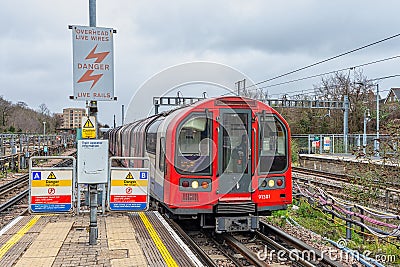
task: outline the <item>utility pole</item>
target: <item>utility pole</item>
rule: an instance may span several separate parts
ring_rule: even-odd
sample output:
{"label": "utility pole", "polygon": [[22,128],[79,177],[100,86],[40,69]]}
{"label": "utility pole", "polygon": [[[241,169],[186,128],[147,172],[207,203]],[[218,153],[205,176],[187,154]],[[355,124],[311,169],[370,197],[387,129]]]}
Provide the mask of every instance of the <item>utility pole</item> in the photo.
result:
{"label": "utility pole", "polygon": [[348,149],[348,120],[349,108],[349,104],[348,95],[344,95],[344,122],[343,126],[344,140],[344,153],[346,153],[347,155]]}
{"label": "utility pole", "polygon": [[124,125],[124,105],[122,105],[122,112],[121,110],[122,114],[121,119],[122,120],[122,124],[120,125]]}

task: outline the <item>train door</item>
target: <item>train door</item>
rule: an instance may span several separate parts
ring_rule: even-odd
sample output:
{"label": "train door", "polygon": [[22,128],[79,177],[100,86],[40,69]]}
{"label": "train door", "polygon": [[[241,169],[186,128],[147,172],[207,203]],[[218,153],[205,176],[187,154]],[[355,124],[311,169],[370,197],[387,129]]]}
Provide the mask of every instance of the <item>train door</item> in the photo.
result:
{"label": "train door", "polygon": [[220,114],[219,138],[218,143],[219,148],[218,151],[219,155],[218,156],[218,193],[224,195],[234,193],[249,193],[250,197],[251,189],[251,121],[251,110],[231,109],[221,109]]}

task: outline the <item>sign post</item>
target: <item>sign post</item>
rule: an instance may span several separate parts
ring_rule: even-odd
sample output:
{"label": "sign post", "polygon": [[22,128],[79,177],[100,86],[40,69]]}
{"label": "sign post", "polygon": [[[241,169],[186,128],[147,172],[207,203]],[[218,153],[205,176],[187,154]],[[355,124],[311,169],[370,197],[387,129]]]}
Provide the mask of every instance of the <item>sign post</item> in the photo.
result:
{"label": "sign post", "polygon": [[[77,169],[78,185],[78,195],[80,195],[79,184],[89,184],[90,202],[90,207],[89,244],[93,245],[97,243],[98,232],[97,223],[97,185],[107,183],[108,177],[108,140],[87,139],[78,141],[77,155],[78,159]],[[78,201],[78,209],[80,205],[80,198]]]}
{"label": "sign post", "polygon": [[[88,115],[89,117],[82,127],[82,134],[84,139],[94,139],[98,136],[96,132],[97,101],[108,101],[117,100],[114,96],[114,75],[113,52],[113,34],[116,32],[111,28],[106,28],[96,27],[96,0],[89,0],[89,26],[69,26],[72,30],[73,46],[73,84],[74,94],[71,98],[75,100],[84,100],[88,109]],[[97,199],[98,183],[90,182],[88,183],[90,194],[90,224],[89,245],[97,244]],[[108,178],[108,170],[107,170],[103,187],[105,192],[105,184]],[[89,118],[94,115],[94,119]]]}

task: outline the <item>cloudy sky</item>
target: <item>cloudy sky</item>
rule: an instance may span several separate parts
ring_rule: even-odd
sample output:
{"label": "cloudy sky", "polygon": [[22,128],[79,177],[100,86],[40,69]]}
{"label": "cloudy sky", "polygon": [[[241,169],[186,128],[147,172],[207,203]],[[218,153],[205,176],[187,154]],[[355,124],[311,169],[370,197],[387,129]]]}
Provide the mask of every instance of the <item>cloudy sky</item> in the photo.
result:
{"label": "cloudy sky", "polygon": [[[118,31],[114,38],[115,91],[118,101],[99,102],[99,121],[111,125],[116,114],[117,124],[121,124],[121,104],[127,108],[136,90],[149,78],[168,67],[191,61],[208,61],[227,65],[244,73],[256,83],[400,33],[399,1],[353,1],[287,0],[273,1],[269,0],[251,1],[240,0],[180,1],[97,0],[97,26],[114,28]],[[18,1],[2,1],[0,12],[0,21],[3,26],[0,36],[0,95],[13,102],[22,101],[35,110],[44,102],[52,112],[57,113],[66,107],[85,107],[85,102],[68,100],[73,93],[72,64],[72,34],[67,25],[89,25],[89,0],[65,0],[61,1],[43,0],[22,0]],[[358,65],[400,55],[400,36],[382,43],[288,76],[274,80],[263,86]],[[399,58],[362,67],[364,73],[369,79],[399,74]],[[318,78],[264,89],[271,97],[278,97],[285,93],[292,94],[297,91],[310,89],[321,80]],[[379,80],[382,96],[386,96],[388,88],[400,86],[400,78]],[[193,95],[189,92],[181,92],[185,95]]]}

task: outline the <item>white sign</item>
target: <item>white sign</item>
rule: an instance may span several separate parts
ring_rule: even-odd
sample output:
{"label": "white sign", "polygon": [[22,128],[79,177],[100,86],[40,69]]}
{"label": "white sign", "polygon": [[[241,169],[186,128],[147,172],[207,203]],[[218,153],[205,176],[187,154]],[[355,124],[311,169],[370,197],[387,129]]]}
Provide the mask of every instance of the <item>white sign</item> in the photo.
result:
{"label": "white sign", "polygon": [[57,170],[55,169],[51,170],[34,169],[30,174],[30,197],[29,199],[31,212],[67,212],[72,210],[72,206],[73,170]]}
{"label": "white sign", "polygon": [[330,137],[324,137],[324,150],[326,151],[330,151],[330,144],[331,142]]}
{"label": "white sign", "polygon": [[78,162],[77,167],[77,177],[78,183],[89,184],[94,184],[107,183],[108,177],[108,140],[99,140],[96,139],[92,140],[78,140],[78,145],[77,158]]}
{"label": "white sign", "polygon": [[106,101],[114,100],[114,75],[113,52],[113,28],[107,28],[80,26],[72,26],[73,48],[73,76],[74,100],[89,100]]}
{"label": "white sign", "polygon": [[110,210],[121,211],[140,211],[147,210],[149,201],[148,197],[149,173],[148,169],[142,169],[136,170],[128,169],[126,170],[111,170],[110,186],[109,193],[109,205]]}

